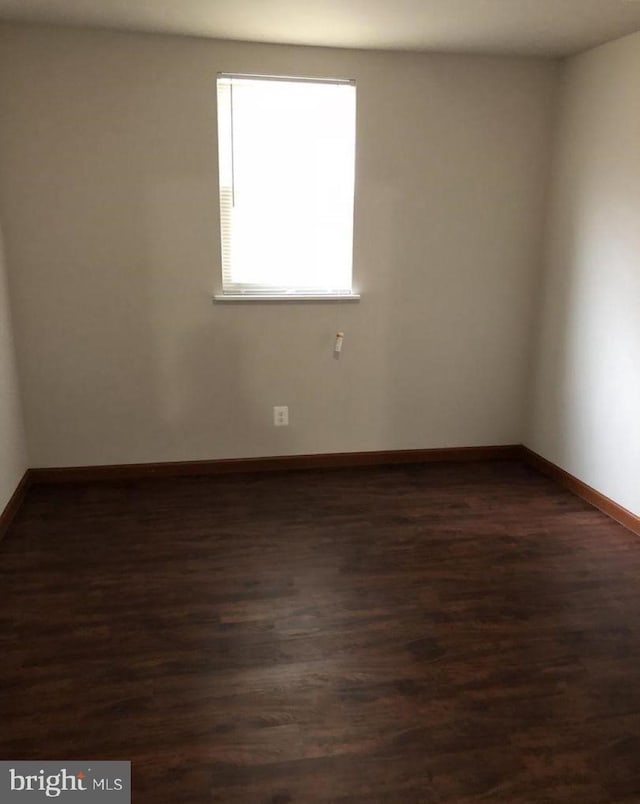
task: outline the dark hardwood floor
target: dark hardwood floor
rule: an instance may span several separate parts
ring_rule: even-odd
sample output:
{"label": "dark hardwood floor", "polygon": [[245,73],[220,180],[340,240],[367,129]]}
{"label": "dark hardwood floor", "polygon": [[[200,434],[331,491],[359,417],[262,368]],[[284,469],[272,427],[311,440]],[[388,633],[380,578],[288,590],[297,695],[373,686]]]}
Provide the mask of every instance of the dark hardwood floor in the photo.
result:
{"label": "dark hardwood floor", "polygon": [[640,539],[527,467],[509,462],[423,465],[33,488],[0,549],[0,759],[131,759],[135,804],[338,802],[348,803],[475,802],[640,802]]}

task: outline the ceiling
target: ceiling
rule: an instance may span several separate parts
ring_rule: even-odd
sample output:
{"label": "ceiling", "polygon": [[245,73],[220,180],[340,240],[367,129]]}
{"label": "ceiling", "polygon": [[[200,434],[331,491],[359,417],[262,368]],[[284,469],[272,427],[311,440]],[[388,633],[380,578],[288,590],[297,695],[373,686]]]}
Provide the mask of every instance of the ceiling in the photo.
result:
{"label": "ceiling", "polygon": [[0,0],[0,19],[93,26],[127,30],[173,33],[252,41],[344,47],[566,56],[640,29],[640,0]]}

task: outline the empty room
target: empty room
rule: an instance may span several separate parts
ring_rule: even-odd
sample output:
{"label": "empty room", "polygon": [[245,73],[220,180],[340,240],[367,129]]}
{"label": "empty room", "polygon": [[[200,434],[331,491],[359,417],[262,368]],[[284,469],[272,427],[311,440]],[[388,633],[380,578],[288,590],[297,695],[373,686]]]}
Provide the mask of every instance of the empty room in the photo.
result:
{"label": "empty room", "polygon": [[0,0],[0,801],[220,804],[516,804],[640,802],[640,1],[611,0]]}

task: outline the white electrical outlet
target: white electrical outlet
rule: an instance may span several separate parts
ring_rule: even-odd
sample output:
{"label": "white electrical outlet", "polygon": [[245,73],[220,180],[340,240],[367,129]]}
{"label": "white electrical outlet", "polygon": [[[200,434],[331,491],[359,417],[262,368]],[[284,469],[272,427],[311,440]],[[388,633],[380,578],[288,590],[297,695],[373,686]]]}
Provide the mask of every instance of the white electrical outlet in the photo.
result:
{"label": "white electrical outlet", "polygon": [[273,408],[274,426],[288,426],[289,422],[289,417],[288,406],[276,406]]}

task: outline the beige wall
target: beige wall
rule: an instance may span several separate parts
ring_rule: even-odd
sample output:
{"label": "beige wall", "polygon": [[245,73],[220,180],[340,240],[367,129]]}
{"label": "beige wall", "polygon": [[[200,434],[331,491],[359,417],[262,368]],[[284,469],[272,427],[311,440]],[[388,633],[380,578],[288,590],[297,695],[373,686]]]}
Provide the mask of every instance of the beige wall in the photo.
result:
{"label": "beige wall", "polygon": [[592,51],[568,61],[563,81],[550,213],[547,266],[539,325],[538,351],[528,445],[627,508],[640,515],[640,95],[637,88],[640,71],[640,33]]}
{"label": "beige wall", "polygon": [[[5,26],[0,29],[0,211],[5,218],[26,413],[33,465],[62,465],[508,443],[522,441],[534,291],[540,254],[542,218],[556,63],[543,60],[363,52],[226,43],[177,37]],[[355,276],[363,297],[359,304],[213,305],[210,294],[220,286],[216,170],[215,77],[217,71],[355,77],[358,85],[358,129]],[[272,405],[290,405],[290,428],[272,427]],[[342,357],[335,361],[332,351],[336,330],[346,332]]]}
{"label": "beige wall", "polygon": [[25,438],[24,434],[13,337],[1,229],[0,231],[0,515],[11,497],[28,466]]}

